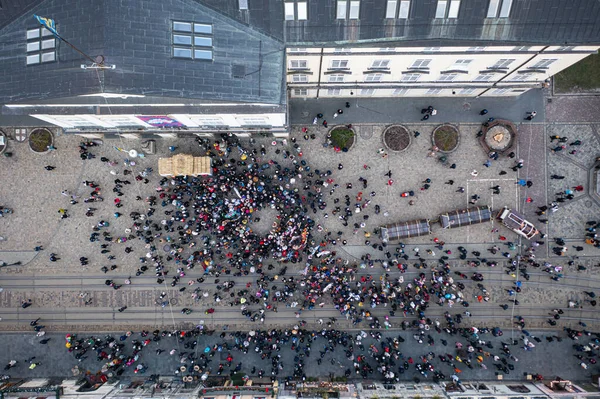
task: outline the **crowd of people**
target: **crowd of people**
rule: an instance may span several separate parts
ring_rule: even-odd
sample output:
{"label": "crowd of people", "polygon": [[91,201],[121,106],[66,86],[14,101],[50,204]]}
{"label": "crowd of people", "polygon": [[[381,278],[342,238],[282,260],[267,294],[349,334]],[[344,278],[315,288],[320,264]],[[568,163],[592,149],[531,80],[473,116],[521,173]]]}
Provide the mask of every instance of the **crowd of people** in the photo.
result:
{"label": "crowd of people", "polygon": [[[333,171],[310,168],[296,139],[273,141],[272,146],[256,144],[252,138],[247,145],[231,134],[221,134],[218,140],[197,139],[200,152],[212,159],[211,177],[162,177],[154,187],[150,185],[154,172],[150,167],[136,173],[130,161],[124,161],[123,176],[113,180],[112,218],[130,218],[125,232],[116,232],[107,218],[96,221],[89,238],[109,261],[115,260],[114,251],[134,252],[136,244],[145,247],[135,275],[155,274],[163,306],[169,306],[168,293],[171,286],[198,302],[212,299],[211,314],[226,305],[240,309],[242,320],[257,323],[254,333],[234,332],[216,346],[201,348],[200,336],[214,333],[201,325],[188,331],[144,331],[138,340],[132,331],[118,338],[67,336],[67,347],[80,362],[90,355],[103,362],[102,371],[121,374],[128,366],[143,374],[147,368],[141,356],[146,348],[168,336],[176,337],[178,347],[169,353],[181,358],[176,373],[236,372],[242,368],[229,354],[227,364],[214,362],[215,352],[255,351],[271,363],[270,378],[276,378],[285,360],[278,351],[286,345],[294,354],[294,377],[307,378],[304,365],[311,354],[320,362],[340,345],[354,367],[345,370],[346,376],[357,374],[365,378],[376,372],[388,381],[398,381],[412,363],[420,375],[438,380],[449,376],[458,382],[463,367],[493,367],[507,374],[514,368],[516,344],[528,351],[535,347],[522,318],[516,318],[521,340],[504,343],[498,349],[485,340],[485,333],[502,337],[502,330],[462,326],[463,316],[468,318],[471,297],[482,304],[492,299],[478,268],[499,266],[499,262],[463,247],[452,248],[437,239],[425,251],[407,251],[401,242],[393,251],[386,242],[377,239],[377,227],[369,225],[369,213],[383,211],[366,177],[350,182],[338,182]],[[518,245],[499,235],[498,239],[506,248],[490,244],[489,253],[504,255],[507,273],[515,279],[505,298],[493,298],[504,310],[519,305],[518,296],[529,277],[529,268],[542,268],[557,282],[562,276],[562,266],[536,261],[535,248],[545,244],[544,237],[519,250]],[[318,221],[331,216],[338,218],[341,226],[353,225],[353,235],[364,234],[366,245],[379,255],[365,254],[357,263],[342,259],[335,249],[348,243],[343,232],[327,229]],[[438,336],[456,340],[454,353],[435,353],[426,349],[421,359],[405,358],[401,350],[403,338],[384,333],[391,327],[414,331],[415,343],[432,347]],[[335,317],[323,328],[303,319],[302,312],[327,305],[335,307],[342,319],[371,332],[358,334],[337,330]],[[298,323],[292,328],[261,331],[261,323],[281,306],[292,308]],[[83,203],[101,203],[109,194],[98,183],[86,180]],[[129,185],[137,189],[138,210],[123,216],[119,211],[126,200],[124,192]],[[468,274],[451,270],[448,255],[457,250],[466,266],[474,268]],[[272,211],[276,216],[265,235],[258,232],[262,215]],[[426,313],[431,306],[445,307],[444,321],[429,318]],[[121,282],[108,278],[105,285],[116,290],[136,282],[133,276]],[[95,162],[90,143],[81,143],[81,158]],[[103,157],[99,160],[112,169],[111,174],[120,176],[119,163]],[[240,288],[234,280],[241,275],[255,279]],[[210,295],[204,279],[215,278],[216,290]],[[78,205],[79,196],[63,190],[71,205]],[[203,276],[194,280],[185,277],[193,268]],[[96,219],[97,208],[87,207],[85,216]],[[403,278],[412,266],[419,271],[415,278]],[[107,274],[120,267],[115,264],[98,268]],[[303,271],[300,275],[285,274],[289,266]],[[595,353],[586,353],[585,364],[595,362]],[[489,167],[499,156],[494,152],[484,166]],[[464,294],[467,284],[477,293],[472,297]],[[391,170],[381,178],[393,185]],[[514,163],[514,173],[523,167],[523,159]],[[586,331],[568,330],[568,334],[592,334]],[[539,208],[542,215],[557,205]],[[69,218],[69,211],[60,209],[61,218]],[[428,190],[431,179],[425,180],[421,190]],[[436,115],[433,108],[424,110],[424,115]],[[88,265],[88,257],[80,257],[81,265]],[[406,318],[394,326],[392,318]],[[596,223],[587,230],[595,236]],[[57,254],[51,254],[51,261],[61,260]],[[183,314],[190,314],[192,310],[184,307]],[[310,350],[319,349],[320,358]],[[118,311],[127,312],[126,303]],[[133,350],[125,355],[127,345]],[[344,112],[340,108],[333,118]]]}

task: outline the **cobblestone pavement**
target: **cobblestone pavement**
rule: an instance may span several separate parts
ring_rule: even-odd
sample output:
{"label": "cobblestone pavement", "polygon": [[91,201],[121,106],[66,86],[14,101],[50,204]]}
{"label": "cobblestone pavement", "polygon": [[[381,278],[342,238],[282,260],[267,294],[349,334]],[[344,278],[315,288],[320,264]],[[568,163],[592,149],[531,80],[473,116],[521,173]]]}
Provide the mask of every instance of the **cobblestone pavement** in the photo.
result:
{"label": "cobblestone pavement", "polygon": [[[307,124],[308,135],[315,133],[316,139],[303,140],[302,124],[293,127],[292,135],[301,146],[302,156],[314,170],[331,170],[334,181],[324,190],[330,207],[314,216],[325,231],[314,235],[341,231],[347,245],[338,240],[336,252],[354,262],[367,252],[380,259],[382,253],[364,242],[379,243],[375,229],[386,223],[423,218],[432,219],[433,235],[406,240],[406,249],[411,255],[414,248],[433,249],[433,237],[446,242],[452,267],[458,270],[467,270],[465,263],[457,259],[457,246],[486,253],[491,244],[504,246],[498,235],[504,235],[517,242],[515,235],[495,222],[444,231],[434,221],[440,213],[469,207],[469,196],[480,195],[479,205],[489,205],[496,210],[506,206],[518,209],[551,238],[564,237],[570,246],[581,245],[585,221],[599,217],[598,206],[585,191],[569,202],[561,203],[558,211],[548,216],[548,226],[541,225],[535,212],[538,207],[551,201],[555,193],[580,184],[587,186],[591,166],[600,150],[598,127],[594,122],[568,123],[559,121],[547,124],[540,118],[532,122],[516,121],[519,133],[515,159],[502,158],[485,168],[486,154],[475,140],[480,124],[472,122],[479,117],[471,115],[468,123],[457,123],[462,137],[458,149],[447,156],[446,162],[427,156],[431,145],[431,132],[439,124],[403,123],[411,131],[420,133],[405,152],[379,154],[386,123],[353,124],[357,134],[355,146],[348,153],[337,153],[323,146],[327,128]],[[147,250],[136,241],[130,254],[124,253],[125,244],[112,244],[111,253],[117,259],[108,261],[88,239],[92,228],[99,220],[109,221],[114,236],[125,235],[129,212],[145,210],[147,204],[134,198],[154,195],[159,177],[154,172],[148,184],[134,181],[124,189],[122,218],[114,218],[112,182],[115,178],[123,179],[125,153],[117,151],[115,147],[139,149],[140,142],[133,140],[106,140],[102,146],[91,148],[97,159],[80,161],[78,151],[79,137],[58,136],[55,144],[58,150],[43,156],[33,154],[22,144],[14,143],[14,158],[0,158],[0,165],[14,183],[0,185],[2,204],[16,211],[0,220],[0,234],[8,239],[0,243],[0,260],[10,263],[21,258],[28,260],[25,266],[5,267],[0,270],[0,286],[6,287],[0,294],[0,330],[17,330],[27,326],[26,321],[39,315],[52,319],[51,328],[110,330],[130,327],[184,325],[191,321],[179,314],[180,307],[193,307],[197,313],[215,304],[205,299],[195,304],[187,293],[167,288],[172,307],[162,308],[156,304],[157,295],[166,288],[155,285],[151,277],[133,278],[133,284],[117,292],[102,285],[105,278],[115,278],[119,283],[135,272]],[[519,297],[533,327],[543,327],[547,309],[566,306],[568,300],[585,300],[581,291],[600,288],[600,278],[597,267],[600,251],[587,245],[571,267],[565,264],[576,252],[570,248],[568,258],[559,259],[549,254],[548,246],[537,249],[538,259],[549,257],[551,262],[564,265],[564,280],[552,282],[547,274],[536,270]],[[510,325],[511,321],[497,305],[509,299],[506,292],[515,279],[501,271],[506,260],[499,254],[487,258],[500,261],[495,270],[481,269],[492,298],[487,307],[473,302],[474,322],[483,325]],[[374,191],[370,206],[353,219],[368,214],[365,225],[355,232],[353,221],[345,228],[332,212],[333,199],[349,195],[353,200],[361,190],[365,199]],[[168,146],[177,146],[175,153],[201,155],[194,139],[157,140],[158,155],[135,160],[134,174],[149,166],[157,170],[157,157],[171,155]],[[93,180],[101,185],[104,202],[90,205],[98,209],[94,217],[85,217],[87,205],[81,201],[92,190],[80,184],[84,180]],[[584,142],[576,154],[552,152],[549,137],[556,134]],[[597,321],[592,307],[584,303],[583,309],[569,309],[561,325],[575,326],[578,320],[591,324]],[[216,324],[235,324],[240,330],[254,327],[239,318],[237,309],[226,309],[206,322]],[[282,309],[267,320],[269,326],[294,323],[293,309]],[[257,231],[266,233],[277,214],[269,209],[260,212],[261,222],[255,226]],[[309,322],[336,314],[330,303],[306,316]],[[282,160],[268,139],[263,139],[269,157]],[[68,190],[78,197],[79,204],[71,205],[61,190]],[[520,177],[535,183],[528,189],[519,188],[515,183]],[[525,166],[517,172],[510,170],[516,159],[524,159]],[[100,267],[118,264],[118,270],[103,275]],[[33,299],[34,306],[23,311],[19,306],[24,299]],[[204,285],[206,292],[214,293],[214,279],[208,278]],[[299,274],[304,265],[290,265],[289,274]],[[61,220],[57,210],[65,208],[72,217]],[[359,271],[379,275],[385,271],[379,267]],[[413,198],[401,198],[399,194],[410,189],[416,193]],[[102,155],[119,163],[113,166],[99,161]],[[79,266],[80,255],[90,258],[89,266]],[[126,304],[132,314],[115,312],[117,308]],[[474,284],[467,284],[466,295],[474,296]],[[49,262],[50,252],[57,253],[61,261]],[[566,175],[564,180],[549,180],[551,174]],[[500,195],[493,195],[490,187],[500,185]],[[420,190],[427,178],[432,179],[428,190]],[[367,179],[368,187],[363,190],[359,177]],[[548,114],[553,118],[555,102],[551,102]],[[387,171],[392,171],[393,184],[388,185]],[[43,170],[46,165],[57,166],[53,172]],[[382,207],[380,215],[372,212],[375,205]],[[35,253],[32,248],[43,245],[45,250]],[[91,307],[83,305],[87,298],[93,298]],[[437,316],[447,309],[431,310]],[[578,264],[586,266],[587,270],[577,271]],[[52,277],[64,281],[52,285]],[[411,276],[421,272],[410,267]],[[386,314],[386,309],[376,309],[376,313]],[[328,190],[339,184],[332,195]],[[435,264],[438,254],[428,263]],[[352,189],[346,189],[346,183],[352,183]],[[339,123],[348,123],[340,116]]]}

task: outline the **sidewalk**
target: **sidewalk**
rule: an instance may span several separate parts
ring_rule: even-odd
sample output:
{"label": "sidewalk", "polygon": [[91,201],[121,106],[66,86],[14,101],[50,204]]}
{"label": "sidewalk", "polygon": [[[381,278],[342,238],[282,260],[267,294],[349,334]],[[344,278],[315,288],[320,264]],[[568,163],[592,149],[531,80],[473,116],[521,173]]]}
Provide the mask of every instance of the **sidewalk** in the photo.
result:
{"label": "sidewalk", "polygon": [[[544,122],[545,116],[544,91],[540,89],[529,91],[518,97],[473,98],[469,97],[414,98],[408,97],[384,98],[353,97],[334,99],[327,98],[313,99],[292,98],[289,103],[291,125],[310,124],[318,113],[323,113],[330,125],[354,123],[413,123],[421,121],[422,116],[420,111],[431,104],[439,113],[429,119],[427,123],[482,123],[489,117],[507,119],[518,123],[524,119],[527,111],[537,110],[536,122]],[[345,112],[334,120],[333,113],[341,107]],[[488,109],[489,113],[485,116],[480,116],[479,112],[483,109]],[[350,102],[350,108],[345,108],[346,101]]]}

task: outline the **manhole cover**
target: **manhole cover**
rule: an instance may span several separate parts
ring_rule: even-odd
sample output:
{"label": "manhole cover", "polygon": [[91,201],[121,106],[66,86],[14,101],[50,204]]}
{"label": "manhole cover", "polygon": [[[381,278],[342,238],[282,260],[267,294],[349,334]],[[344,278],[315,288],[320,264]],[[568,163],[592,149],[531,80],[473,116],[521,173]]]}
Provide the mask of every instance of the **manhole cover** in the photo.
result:
{"label": "manhole cover", "polygon": [[362,128],[360,132],[360,137],[366,140],[370,139],[373,135],[373,129],[372,127],[370,128]]}
{"label": "manhole cover", "polygon": [[309,112],[305,111],[303,111],[302,114],[303,117],[307,117],[309,116]]}
{"label": "manhole cover", "polygon": [[464,103],[463,106],[463,110],[465,111],[469,111],[471,108],[471,104],[467,102],[468,103]]}
{"label": "manhole cover", "polygon": [[171,305],[177,305],[178,301],[178,299],[176,298],[171,298],[169,302],[170,302]]}
{"label": "manhole cover", "polygon": [[16,141],[20,142],[24,142],[27,138],[27,130],[23,128],[16,128],[15,131],[14,136]]}
{"label": "manhole cover", "polygon": [[593,205],[592,201],[585,201],[584,203],[587,208],[593,207],[591,206]]}

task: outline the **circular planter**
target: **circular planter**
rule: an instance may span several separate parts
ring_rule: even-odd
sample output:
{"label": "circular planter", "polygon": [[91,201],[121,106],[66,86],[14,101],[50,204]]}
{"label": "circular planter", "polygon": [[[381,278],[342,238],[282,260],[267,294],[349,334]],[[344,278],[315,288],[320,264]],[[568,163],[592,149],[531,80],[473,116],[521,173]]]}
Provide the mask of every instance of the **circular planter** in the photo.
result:
{"label": "circular planter", "polygon": [[45,153],[49,152],[48,146],[53,145],[53,135],[48,129],[44,128],[37,128],[32,131],[29,136],[28,142],[31,150],[36,153]]}
{"label": "circular planter", "polygon": [[354,144],[356,140],[356,132],[351,128],[344,126],[337,126],[332,128],[329,132],[328,136],[334,147],[339,148],[344,152],[347,152]]}
{"label": "circular planter", "polygon": [[512,122],[505,120],[499,120],[497,119],[487,125],[483,125],[482,130],[483,134],[481,137],[480,141],[484,149],[488,153],[492,151],[502,153],[511,150],[515,142],[516,134],[517,131],[515,126]]}
{"label": "circular planter", "polygon": [[387,127],[382,136],[383,144],[389,151],[398,153],[406,150],[410,146],[411,142],[411,136],[407,128],[401,125],[392,125]]}
{"label": "circular planter", "polygon": [[460,134],[457,127],[453,125],[449,124],[444,124],[435,128],[432,133],[432,144],[439,149],[440,152],[445,153],[450,153],[456,150],[460,142]]}

